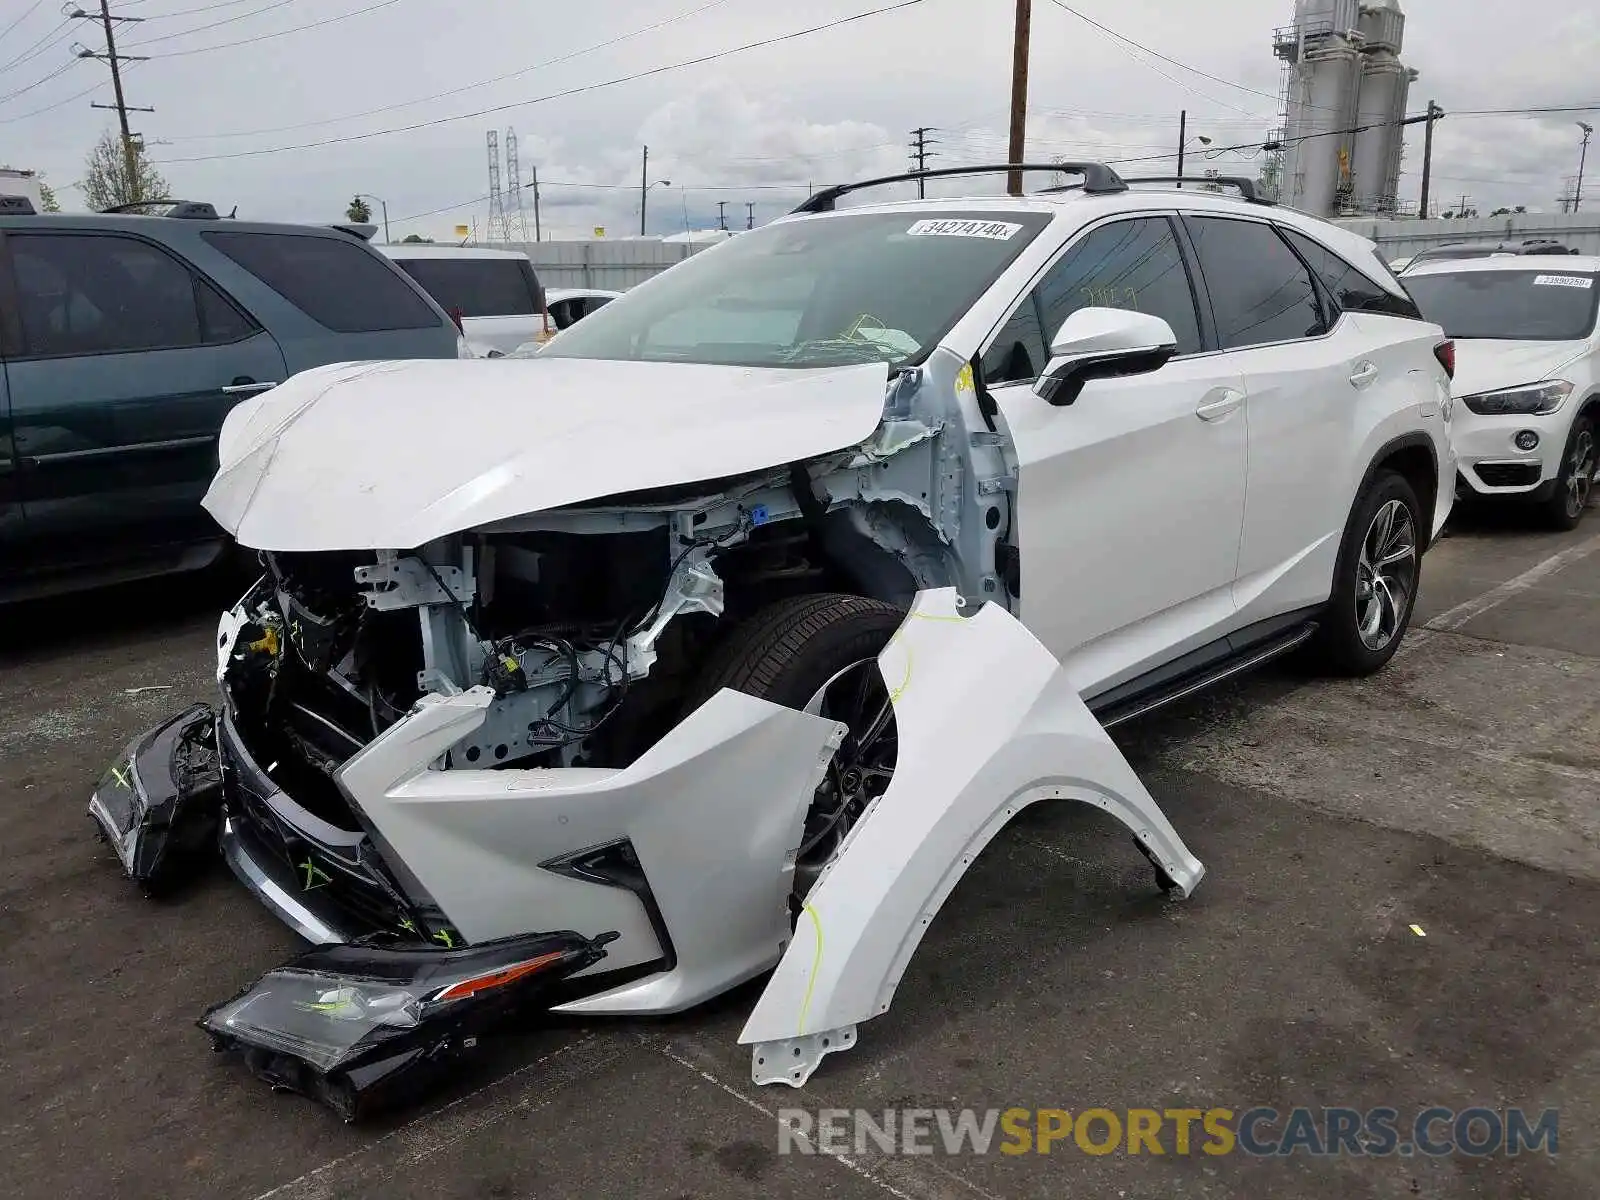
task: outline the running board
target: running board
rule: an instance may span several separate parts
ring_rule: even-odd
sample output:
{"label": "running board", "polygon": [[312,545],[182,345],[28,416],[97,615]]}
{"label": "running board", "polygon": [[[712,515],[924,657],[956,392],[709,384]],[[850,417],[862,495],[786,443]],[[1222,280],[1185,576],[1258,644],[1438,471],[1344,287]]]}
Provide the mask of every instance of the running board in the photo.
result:
{"label": "running board", "polygon": [[1167,705],[1189,697],[1236,676],[1244,674],[1296,649],[1312,638],[1318,629],[1316,622],[1309,622],[1272,641],[1250,648],[1242,657],[1229,659],[1198,674],[1186,676],[1142,696],[1136,697],[1096,714],[1103,727],[1108,729],[1148,714]]}

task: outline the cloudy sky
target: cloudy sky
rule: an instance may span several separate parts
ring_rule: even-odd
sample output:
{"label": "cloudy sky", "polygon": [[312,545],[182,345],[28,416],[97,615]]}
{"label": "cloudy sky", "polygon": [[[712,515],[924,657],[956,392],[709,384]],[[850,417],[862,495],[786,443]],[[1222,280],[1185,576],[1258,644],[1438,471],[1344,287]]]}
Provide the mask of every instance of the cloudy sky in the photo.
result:
{"label": "cloudy sky", "polygon": [[[777,216],[815,184],[904,169],[910,128],[934,126],[938,164],[1004,159],[1014,0],[918,0],[889,12],[757,48],[738,48],[888,5],[896,0],[817,0],[802,6],[767,0],[458,0],[113,0],[112,12],[144,19],[118,24],[118,51],[147,59],[125,65],[127,102],[156,109],[132,118],[176,196],[208,200],[251,219],[338,220],[355,191],[385,199],[395,240],[410,232],[447,239],[458,222],[484,231],[488,220],[486,131],[516,129],[524,185],[537,169],[544,237],[637,234],[642,146],[649,149],[649,201],[650,233],[713,225],[722,201],[730,227]],[[1121,41],[1050,0],[1034,0],[1029,157],[1137,158],[1172,154],[1183,108],[1191,131],[1218,146],[1258,144],[1274,125],[1279,75],[1269,34],[1292,17],[1293,0],[1067,0],[1075,10],[1121,36]],[[1409,18],[1404,61],[1422,74],[1410,93],[1414,112],[1434,97],[1450,114],[1436,130],[1436,198],[1549,210],[1578,168],[1581,113],[1469,116],[1489,110],[1599,105],[1600,5],[1573,0],[1403,0]],[[0,0],[0,162],[44,172],[68,209],[80,208],[83,155],[115,114],[89,106],[113,100],[105,63],[74,57],[74,48],[105,49],[98,24],[68,18],[62,0]],[[1410,131],[1401,198],[1417,198],[1422,137]],[[1207,164],[1255,173],[1260,158],[1228,153]]]}

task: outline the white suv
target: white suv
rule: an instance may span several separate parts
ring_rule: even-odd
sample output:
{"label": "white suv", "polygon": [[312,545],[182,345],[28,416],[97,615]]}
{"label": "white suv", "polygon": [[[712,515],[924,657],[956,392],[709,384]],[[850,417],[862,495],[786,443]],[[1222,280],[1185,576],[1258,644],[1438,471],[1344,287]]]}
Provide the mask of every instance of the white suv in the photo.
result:
{"label": "white suv", "polygon": [[[629,291],[522,361],[352,364],[300,374],[229,415],[206,508],[267,570],[218,628],[221,845],[234,872],[280,917],[326,949],[206,1018],[214,1038],[301,1060],[277,1079],[399,1070],[401,1039],[463,1032],[455,1001],[519,979],[539,1003],[586,1015],[678,1012],[778,966],[745,1031],[758,1081],[797,1084],[888,1003],[923,930],[972,861],[1013,814],[1037,800],[1080,800],[1125,823],[1165,887],[1187,895],[1204,873],[1103,728],[1309,642],[1333,671],[1371,673],[1390,660],[1412,616],[1423,556],[1453,505],[1448,345],[1378,259],[1370,242],[1297,212],[1201,190],[1137,190],[1101,164],[1076,164],[1083,184],[1020,198],[925,199],[832,210],[861,184],[822,191],[789,217],[716,246]],[[173,779],[173,745],[207,734],[192,713],[141,739],[106,777],[92,807],[131,871],[183,822],[128,792]],[[363,940],[376,929],[412,947],[403,953]],[[348,1019],[312,1027],[331,996]]]}
{"label": "white suv", "polygon": [[1597,468],[1596,441],[1600,423],[1600,330],[1596,324],[1600,299],[1600,258],[1561,255],[1436,261],[1410,267],[1402,278],[1423,312],[1455,338],[1458,358],[1453,390],[1460,404],[1454,430],[1464,489],[1471,495],[1533,502],[1549,523],[1562,530],[1577,527],[1587,506]]}

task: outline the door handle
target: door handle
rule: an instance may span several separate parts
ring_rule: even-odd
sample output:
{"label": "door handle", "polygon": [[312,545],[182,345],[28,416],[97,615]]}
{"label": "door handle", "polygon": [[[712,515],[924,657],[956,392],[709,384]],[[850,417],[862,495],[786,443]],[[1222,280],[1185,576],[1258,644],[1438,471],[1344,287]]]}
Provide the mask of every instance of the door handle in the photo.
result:
{"label": "door handle", "polygon": [[1220,419],[1237,410],[1245,400],[1245,394],[1232,389],[1222,388],[1207,394],[1196,407],[1196,415],[1203,421],[1212,422]]}
{"label": "door handle", "polygon": [[276,382],[237,381],[221,388],[222,393],[228,395],[238,395],[259,393],[277,386]]}
{"label": "door handle", "polygon": [[1378,368],[1371,361],[1362,361],[1354,367],[1349,377],[1351,384],[1358,388],[1364,387],[1374,381],[1378,374]]}

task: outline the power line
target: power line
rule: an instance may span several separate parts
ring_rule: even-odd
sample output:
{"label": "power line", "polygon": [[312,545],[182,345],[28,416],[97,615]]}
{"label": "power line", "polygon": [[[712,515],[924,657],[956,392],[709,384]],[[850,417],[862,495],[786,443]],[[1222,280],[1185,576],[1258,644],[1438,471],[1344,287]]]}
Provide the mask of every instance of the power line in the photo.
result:
{"label": "power line", "polygon": [[689,18],[727,3],[729,0],[711,0],[694,8],[629,32],[505,74],[467,84],[428,96],[388,104],[359,112],[288,125],[254,130],[186,136],[169,139],[175,142],[228,139],[294,131],[354,120],[434,101],[503,82],[601,50]]}
{"label": "power line", "polygon": [[[154,112],[154,108],[130,106],[126,103],[122,83],[120,61],[124,56],[118,54],[114,34],[115,24],[121,22],[139,23],[142,19],[137,17],[115,16],[111,13],[108,0],[100,0],[100,21],[103,27],[106,49],[102,55],[82,48],[77,57],[102,59],[109,65],[115,100],[114,105],[91,104],[91,107],[113,108],[118,115],[128,190],[133,200],[142,199],[138,166],[138,154],[142,148],[135,145],[135,137],[130,128],[128,117],[129,111]],[[69,14],[69,19],[94,20],[94,16],[77,7]],[[130,56],[129,61],[142,60],[142,56]]]}
{"label": "power line", "polygon": [[[235,41],[182,50],[169,51],[153,56],[161,58],[182,57],[253,44],[321,27],[379,10],[391,6],[401,0],[378,0],[378,2],[359,9],[275,32],[265,33]],[[280,0],[281,4],[289,0]]]}
{"label": "power line", "polygon": [[[218,2],[168,13],[153,14],[144,19],[151,21],[170,19],[183,16],[194,15],[226,8],[237,7],[242,4],[251,2],[251,0],[220,0]],[[136,3],[142,3],[146,0],[127,0],[123,7],[129,7]],[[253,14],[242,14],[240,19]]]}
{"label": "power line", "polygon": [[[0,125],[10,124],[56,110],[94,93],[104,84],[98,81],[89,87],[68,97],[35,110],[6,117],[0,117]],[[122,72],[125,75],[142,64],[134,62]]]}
{"label": "power line", "polygon": [[579,86],[524,100],[488,107],[471,112],[442,117],[391,128],[303,143],[210,155],[189,156],[160,160],[164,164],[226,160],[263,156],[348,143],[435,127],[587,93],[716,61],[736,54],[793,40],[876,16],[920,5],[927,0],[899,0],[893,3],[783,35],[778,35],[674,63],[651,68],[592,84]]}
{"label": "power line", "polygon": [[8,70],[36,57],[45,50],[58,43],[71,33],[72,18],[65,18],[59,24],[43,35],[26,50],[4,63],[0,63],[0,72]]}
{"label": "power line", "polygon": [[70,59],[49,74],[29,84],[23,86],[14,91],[0,96],[0,103],[11,100],[48,82],[59,76],[76,64],[76,59]]}
{"label": "power line", "polygon": [[44,0],[34,0],[34,2],[0,32],[0,40],[2,40],[14,30],[36,10],[41,6]]}
{"label": "power line", "polygon": [[[172,40],[251,18],[287,6],[297,0],[273,0],[273,2],[256,9],[190,28],[130,43],[130,47]],[[182,13],[154,14],[145,20],[166,19],[186,14]],[[205,8],[187,10],[188,14],[207,11]],[[245,0],[233,0],[234,5]]]}

